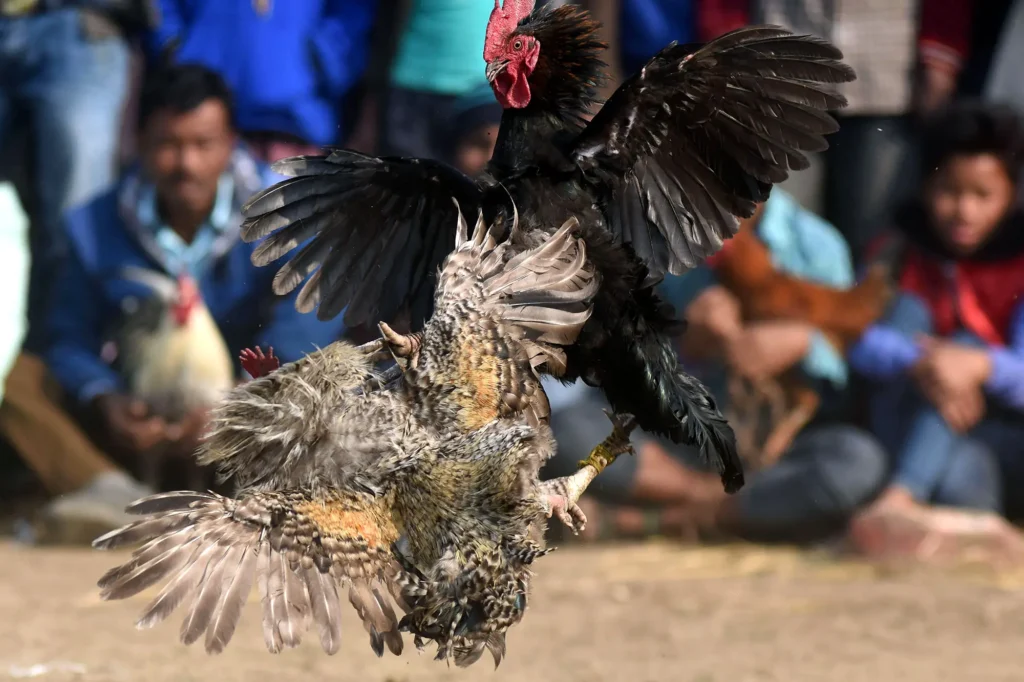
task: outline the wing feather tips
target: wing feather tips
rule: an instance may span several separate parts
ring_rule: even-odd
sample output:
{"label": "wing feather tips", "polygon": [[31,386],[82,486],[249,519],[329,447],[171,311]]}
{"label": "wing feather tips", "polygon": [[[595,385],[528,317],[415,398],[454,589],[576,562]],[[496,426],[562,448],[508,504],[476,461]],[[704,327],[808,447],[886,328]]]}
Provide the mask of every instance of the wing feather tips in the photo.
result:
{"label": "wing feather tips", "polygon": [[[212,494],[180,492],[153,496],[135,503],[135,509],[156,509],[155,514],[97,539],[97,546],[110,547],[125,543],[125,539],[144,542],[125,563],[108,571],[99,581],[103,601],[131,598],[163,580],[163,588],[143,610],[135,624],[142,630],[168,619],[178,607],[185,607],[178,638],[187,645],[203,639],[206,652],[214,654],[222,652],[234,635],[254,582],[260,595],[265,645],[272,653],[298,645],[315,624],[323,650],[330,655],[339,651],[341,638],[341,610],[339,578],[359,585],[382,574],[381,562],[387,560],[386,552],[371,561],[357,549],[356,554],[346,554],[344,541],[329,542],[315,521],[278,495],[255,494],[236,500]],[[394,611],[374,585],[367,592],[372,598],[373,609],[365,612],[374,627],[373,638],[398,654],[403,647]],[[305,533],[321,537],[320,554],[311,553],[290,539]],[[273,522],[283,509],[293,525],[289,536],[289,521]]]}
{"label": "wing feather tips", "polygon": [[852,68],[841,62],[842,52],[826,40],[796,35],[778,26],[753,26],[735,30],[700,46],[670,45],[652,58],[639,73],[625,82],[577,139],[573,155],[582,170],[616,183],[610,228],[625,242],[632,243],[637,254],[649,268],[651,278],[658,279],[666,272],[681,274],[718,250],[725,239],[735,234],[738,218],[751,216],[756,202],[767,200],[771,186],[785,180],[791,172],[809,167],[807,154],[828,149],[826,136],[839,128],[830,112],[846,106],[846,100],[835,86],[856,79]]}
{"label": "wing feather tips", "polygon": [[433,290],[432,273],[450,249],[450,196],[458,196],[465,208],[476,208],[481,199],[481,189],[475,182],[447,164],[419,159],[372,157],[348,150],[330,150],[326,156],[297,156],[277,162],[272,168],[287,178],[255,194],[243,207],[242,239],[248,243],[258,242],[250,258],[255,266],[265,267],[302,248],[279,268],[272,287],[277,295],[287,295],[306,281],[301,299],[303,313],[316,308],[318,320],[329,320],[346,310],[346,323],[353,327],[381,316],[391,320],[407,304],[420,316],[429,313]]}

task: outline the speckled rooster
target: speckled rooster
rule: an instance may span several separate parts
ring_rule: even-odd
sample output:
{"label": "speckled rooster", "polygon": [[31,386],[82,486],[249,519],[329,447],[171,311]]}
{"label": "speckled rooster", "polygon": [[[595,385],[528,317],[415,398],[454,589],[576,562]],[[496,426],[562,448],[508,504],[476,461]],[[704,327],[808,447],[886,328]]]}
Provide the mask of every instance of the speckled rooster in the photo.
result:
{"label": "speckled rooster", "polygon": [[[440,272],[433,315],[420,333],[404,336],[382,323],[383,340],[359,348],[341,341],[294,363],[276,369],[276,358],[251,351],[242,355],[248,371],[258,378],[235,389],[214,412],[212,430],[197,456],[240,486],[235,499],[201,492],[174,492],[141,499],[128,510],[147,517],[95,540],[94,546],[105,549],[143,541],[128,562],[109,571],[100,581],[103,599],[124,599],[162,581],[166,584],[137,621],[140,627],[153,626],[182,604],[187,612],[179,635],[186,644],[205,636],[206,651],[220,652],[231,638],[254,580],[261,594],[264,638],[270,652],[297,645],[313,623],[326,653],[339,650],[340,593],[344,588],[362,619],[376,653],[403,651],[402,630],[413,633],[417,647],[434,640],[440,657],[468,666],[489,650],[497,664],[505,653],[505,631],[524,616],[533,562],[547,551],[533,536],[552,514],[576,529],[586,522],[575,502],[593,476],[628,448],[631,417],[615,418],[612,434],[571,477],[540,482],[537,471],[555,447],[548,425],[548,405],[537,374],[540,369],[557,374],[564,368],[564,352],[588,318],[599,280],[573,218],[533,249],[513,255],[509,242],[498,244],[480,218],[471,238],[458,210],[457,247]],[[373,364],[382,355],[395,356],[400,376],[394,382],[374,371]],[[399,621],[392,600],[406,613]]]}
{"label": "speckled rooster", "polygon": [[641,428],[699,448],[720,473],[728,492],[742,487],[743,474],[733,434],[708,390],[680,367],[672,342],[681,325],[653,290],[666,273],[681,274],[718,249],[778,181],[809,164],[804,153],[828,148],[824,136],[838,128],[828,111],[846,106],[832,85],[854,79],[839,50],[822,40],[769,26],[744,27],[703,45],[670,45],[654,56],[640,72],[627,79],[588,123],[604,73],[597,23],[576,4],[534,9],[533,0],[497,0],[485,34],[486,75],[504,112],[493,158],[483,176],[475,180],[442,163],[416,158],[378,158],[344,150],[283,160],[274,169],[292,177],[254,197],[245,208],[244,240],[267,238],[252,256],[257,265],[267,265],[311,239],[276,275],[275,291],[287,294],[309,277],[299,296],[299,306],[327,320],[344,310],[349,326],[393,317],[410,306],[413,326],[429,315],[434,273],[448,251],[455,222],[449,196],[471,211],[482,209],[487,219],[510,218],[514,201],[526,227],[513,240],[511,251],[531,249],[554,227],[572,216],[580,220],[588,253],[603,278],[592,316],[567,354],[565,378],[601,387],[615,410],[635,414]]}

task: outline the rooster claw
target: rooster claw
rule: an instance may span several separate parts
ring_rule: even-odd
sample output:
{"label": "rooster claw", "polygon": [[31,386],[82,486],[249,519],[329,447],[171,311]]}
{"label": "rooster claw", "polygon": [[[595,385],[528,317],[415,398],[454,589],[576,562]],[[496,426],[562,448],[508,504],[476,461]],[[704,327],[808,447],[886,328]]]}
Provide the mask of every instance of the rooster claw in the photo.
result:
{"label": "rooster claw", "polygon": [[571,529],[575,536],[586,529],[587,517],[577,504],[569,502],[565,496],[560,494],[548,494],[545,499],[547,518],[555,517]]}
{"label": "rooster claw", "polygon": [[254,349],[244,349],[240,354],[239,359],[244,370],[254,379],[268,375],[280,367],[280,359],[274,356],[273,347],[270,347],[266,355],[258,345]]}

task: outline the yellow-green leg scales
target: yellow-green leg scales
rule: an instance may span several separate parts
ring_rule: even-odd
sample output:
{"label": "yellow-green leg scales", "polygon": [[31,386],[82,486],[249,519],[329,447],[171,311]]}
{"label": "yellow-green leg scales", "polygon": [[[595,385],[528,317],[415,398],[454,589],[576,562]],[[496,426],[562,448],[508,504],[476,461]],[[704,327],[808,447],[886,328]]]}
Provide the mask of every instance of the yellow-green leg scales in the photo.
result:
{"label": "yellow-green leg scales", "polygon": [[636,424],[635,418],[628,414],[615,414],[605,410],[613,426],[612,433],[593,449],[587,458],[579,462],[579,470],[571,475],[543,482],[540,487],[548,518],[556,517],[570,528],[576,534],[585,529],[587,519],[577,503],[590,484],[602,471],[622,454],[633,452],[629,437]]}

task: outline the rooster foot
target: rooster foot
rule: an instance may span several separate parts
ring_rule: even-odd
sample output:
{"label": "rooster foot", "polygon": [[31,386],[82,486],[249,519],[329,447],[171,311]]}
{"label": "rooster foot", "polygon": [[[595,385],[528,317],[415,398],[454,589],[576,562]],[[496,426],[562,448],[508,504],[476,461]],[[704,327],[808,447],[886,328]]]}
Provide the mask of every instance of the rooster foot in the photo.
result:
{"label": "rooster foot", "polygon": [[546,509],[547,518],[556,517],[577,535],[586,529],[587,517],[579,506],[568,499],[565,495],[557,493],[549,493],[543,498]]}
{"label": "rooster foot", "polygon": [[269,348],[268,354],[265,355],[260,347],[256,345],[255,350],[251,349],[244,349],[241,353],[239,357],[243,369],[254,379],[265,376],[276,370],[280,367],[280,359],[274,356],[272,347]]}
{"label": "rooster foot", "polygon": [[358,346],[357,350],[368,357],[368,361],[372,364],[391,358],[391,354],[384,340],[379,338],[375,340]]}

